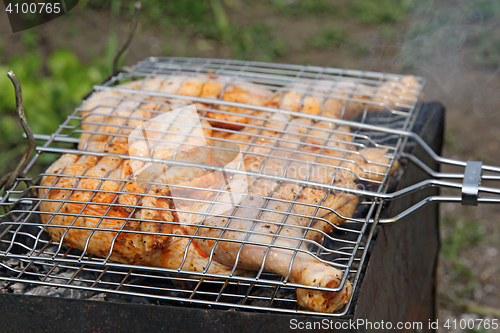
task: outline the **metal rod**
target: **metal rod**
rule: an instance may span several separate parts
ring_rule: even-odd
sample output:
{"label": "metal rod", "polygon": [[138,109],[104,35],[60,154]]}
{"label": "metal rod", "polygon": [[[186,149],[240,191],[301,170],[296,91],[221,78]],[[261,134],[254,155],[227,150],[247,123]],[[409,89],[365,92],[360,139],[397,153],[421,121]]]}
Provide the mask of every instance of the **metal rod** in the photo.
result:
{"label": "metal rod", "polygon": [[[381,219],[377,222],[382,223],[393,223],[398,221],[408,216],[430,203],[437,202],[449,202],[462,203],[462,196],[431,196],[422,200],[399,214],[395,216],[390,218]],[[481,198],[481,197],[477,199],[479,203],[485,203],[500,204],[500,198],[495,198],[489,197]],[[373,220],[369,222],[374,222]]]}
{"label": "metal rod", "polygon": [[129,47],[132,41],[133,37],[138,25],[139,19],[138,21],[141,8],[142,7],[141,2],[136,2],[134,6],[134,12],[131,25],[126,42],[125,43],[119,51],[114,58],[113,63],[113,72],[112,76],[118,74],[118,63],[121,57],[126,51]]}
{"label": "metal rod", "polygon": [[[438,172],[433,170],[414,155],[409,154],[402,152],[401,156],[410,160],[414,163],[430,176],[434,178],[459,179],[464,179],[464,173],[450,173]],[[493,180],[497,181],[500,180],[500,175],[483,175],[482,173],[481,178],[483,180]]]}

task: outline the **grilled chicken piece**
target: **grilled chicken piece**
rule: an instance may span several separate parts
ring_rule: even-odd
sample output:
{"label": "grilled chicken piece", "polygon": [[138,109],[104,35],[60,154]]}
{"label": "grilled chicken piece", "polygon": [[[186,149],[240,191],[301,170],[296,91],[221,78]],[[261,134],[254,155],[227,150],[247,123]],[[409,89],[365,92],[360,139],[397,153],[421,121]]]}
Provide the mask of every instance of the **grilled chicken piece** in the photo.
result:
{"label": "grilled chicken piece", "polygon": [[[301,244],[301,238],[320,239],[322,235],[319,229],[310,231],[311,219],[296,215],[294,200],[299,196],[298,201],[305,204],[299,206],[299,212],[314,216],[312,205],[304,205],[313,200],[318,201],[326,197],[326,203],[338,209],[348,217],[352,215],[358,197],[344,193],[328,195],[325,191],[306,188],[305,197],[298,188],[291,199],[289,190],[293,191],[292,184],[285,184],[281,191],[277,183],[265,177],[254,178],[246,196],[247,176],[235,174],[229,190],[227,186],[216,199],[217,204],[209,203],[187,202],[176,207],[179,221],[187,229],[189,234],[196,234],[208,239],[198,239],[194,240],[203,251],[213,253],[215,260],[229,266],[235,265],[246,270],[261,270],[273,272],[289,278],[294,283],[320,286],[339,287],[343,273],[307,253],[306,243]],[[252,146],[250,150],[259,153],[244,160],[248,170],[280,175],[286,168],[287,159],[274,158],[273,148],[278,142],[276,134],[284,131],[288,123],[285,115],[276,114],[270,117],[265,130],[261,131],[260,147]],[[350,298],[351,287],[348,280],[341,291],[337,293],[308,292],[298,291],[299,303],[321,311],[332,312],[346,304]],[[312,222],[315,227],[330,231],[333,226],[324,220]],[[236,207],[230,197],[231,193],[245,197]],[[222,239],[230,239],[258,243],[259,245],[243,245],[239,242],[227,242]],[[272,246],[286,246],[292,250],[276,248]],[[305,267],[311,267],[308,274],[303,271]],[[222,231],[229,228],[243,231]],[[321,210],[320,214],[328,215],[325,210]],[[190,197],[191,193],[185,193],[186,198]],[[293,249],[302,250],[296,254]],[[351,182],[350,186],[356,188],[355,184]],[[210,239],[221,239],[216,242]],[[269,200],[270,196],[277,200]]]}
{"label": "grilled chicken piece", "polygon": [[[145,190],[138,185],[127,193],[117,194],[106,191],[122,191],[133,182],[127,180],[130,175],[130,167],[127,167],[127,162],[115,157],[104,157],[100,159],[91,155],[64,154],[45,172],[49,175],[43,177],[38,197],[42,198],[40,205],[42,223],[55,226],[45,228],[54,239],[71,246],[99,256],[123,263],[152,266],[227,275],[233,271],[232,267],[226,266],[212,260],[209,266],[209,256],[187,238],[183,229],[177,224],[168,223],[173,221],[173,209],[168,198],[162,197],[156,199],[155,209],[147,209],[148,213],[143,212],[145,209],[109,205],[115,203],[137,205],[143,198],[152,198],[152,196],[139,196]],[[153,216],[146,216],[149,212],[162,222],[146,222]],[[236,269],[233,273],[237,275],[249,275],[246,271]],[[125,196],[134,197],[132,201],[124,199],[116,201],[117,197]],[[106,177],[110,180],[105,181],[89,177]],[[153,246],[145,240],[145,236],[154,241]],[[144,231],[157,233],[153,235],[144,234]],[[146,223],[148,228],[141,227]],[[175,236],[162,235],[167,233]]]}
{"label": "grilled chicken piece", "polygon": [[[421,88],[421,84],[412,76],[406,76],[398,80],[394,79],[385,81],[378,87],[370,87],[362,83],[347,79],[338,81],[300,81],[273,96],[270,90],[243,80],[225,77],[199,75],[195,77],[179,76],[163,78],[159,77],[148,78],[144,80],[131,82],[117,86],[119,88],[157,92],[214,99],[214,103],[198,103],[201,115],[208,118],[213,126],[234,130],[241,130],[252,118],[261,113],[253,109],[228,106],[215,101],[220,100],[258,106],[268,106],[305,113],[343,119],[353,119],[365,112],[389,110],[397,106],[412,105]],[[89,141],[104,141],[112,139],[114,143],[126,140],[126,136],[136,127],[140,126],[141,122],[140,118],[150,118],[154,115],[191,104],[189,98],[146,97],[147,95],[105,90],[96,93],[81,106],[82,132],[79,149],[85,149]],[[209,111],[212,107],[219,111]]]}
{"label": "grilled chicken piece", "polygon": [[[313,125],[306,121],[302,121],[302,131],[308,130],[304,144],[294,147],[298,152],[290,166],[288,176],[305,180],[307,175],[311,180],[321,183],[331,183],[333,179],[349,181],[359,180],[380,182],[390,166],[390,174],[395,171],[398,165],[396,160],[391,167],[391,158],[385,156],[388,152],[388,148],[362,148],[356,151],[356,146],[353,142],[354,138],[349,127],[336,125],[330,122],[320,121]],[[313,161],[315,165],[313,168],[308,167]],[[302,171],[311,169],[310,174]]]}
{"label": "grilled chicken piece", "polygon": [[[339,287],[344,273],[320,261],[309,253],[306,246],[308,242],[301,241],[307,232],[308,219],[289,213],[292,205],[271,194],[279,187],[278,183],[265,178],[257,178],[250,187],[247,194],[238,206],[232,205],[228,193],[223,191],[214,204],[195,203],[183,209],[178,209],[179,222],[193,235],[197,229],[197,234],[208,239],[198,239],[194,240],[203,251],[213,253],[214,259],[224,265],[237,267],[246,270],[273,272],[288,278],[291,282],[305,285],[335,288]],[[297,293],[299,305],[322,312],[333,312],[342,307],[349,301],[352,291],[350,283],[346,281],[343,288],[337,293],[320,292],[311,290],[303,291],[299,289]],[[246,193],[246,175],[235,175],[231,188],[232,193]],[[203,213],[210,214],[203,218]],[[199,212],[194,214],[188,211]]]}
{"label": "grilled chicken piece", "polygon": [[[334,96],[323,103],[325,91],[331,90],[331,83],[320,82],[318,86],[272,97],[271,91],[244,81],[212,76],[182,77],[158,77],[126,83],[122,88],[182,95],[188,97],[176,99],[124,91],[108,90],[97,92],[82,105],[82,133],[78,148],[90,153],[82,155],[65,154],[49,168],[41,184],[44,189],[40,190],[42,219],[53,238],[89,253],[119,262],[222,274],[248,275],[251,270],[274,272],[297,284],[335,288],[341,285],[342,272],[322,262],[307,250],[307,245],[321,242],[324,236],[354,214],[359,198],[348,191],[358,187],[352,180],[380,181],[391,165],[391,156],[387,149],[364,147],[355,144],[349,128],[324,121],[315,122],[301,117],[294,118],[282,113],[271,113],[208,103],[197,105],[207,109],[199,113],[208,120],[194,121],[197,112],[175,113],[177,109],[191,103],[188,96],[218,99],[252,105],[269,105],[300,112],[343,118],[347,109],[350,117],[360,112],[341,104]],[[297,289],[298,304],[314,311],[332,312],[346,304],[351,297],[352,287],[347,279],[342,290],[336,293]],[[263,175],[249,177],[240,173],[216,171],[206,168],[150,161],[146,158],[157,158],[244,170]],[[387,82],[391,89],[405,92],[396,100],[392,91],[382,97],[386,102],[412,99],[413,81]],[[322,186],[303,186],[302,180],[337,186],[347,191],[331,191]],[[277,182],[267,175],[296,179],[300,182]],[[90,152],[109,152],[105,157],[93,156]],[[341,90],[345,95],[352,84],[345,84]],[[230,130],[215,131],[211,125]],[[237,145],[228,146],[227,140],[234,141]],[[358,85],[356,93],[363,94]]]}
{"label": "grilled chicken piece", "polygon": [[[269,90],[247,82],[240,80],[232,82],[228,79],[223,77],[216,80],[216,79],[208,81],[204,86],[200,97],[204,97],[218,99],[222,96],[223,101],[235,102],[258,106],[263,105],[271,98],[272,94]],[[236,115],[237,114],[255,115],[259,113],[251,109],[222,105],[217,105],[216,109],[220,111],[213,112],[209,111],[206,116],[212,119],[211,124],[216,127],[226,128],[233,130],[241,130],[249,121],[248,117]]]}
{"label": "grilled chicken piece", "polygon": [[[297,179],[313,181],[323,184],[332,184],[336,181],[351,181],[356,180],[381,181],[390,166],[390,173],[394,172],[399,164],[395,161],[391,167],[391,157],[385,157],[388,152],[388,148],[363,148],[357,151],[353,142],[354,137],[347,126],[338,126],[330,122],[321,121],[314,124],[311,120],[303,118],[291,119],[288,115],[278,113],[271,115],[265,126],[266,130],[260,131],[254,127],[248,127],[237,133],[224,136],[224,139],[233,140],[238,143],[243,151],[247,151],[245,161],[250,170],[267,174],[272,174]],[[260,162],[266,160],[265,164]],[[248,143],[252,143],[251,147]]]}
{"label": "grilled chicken piece", "polygon": [[[188,97],[199,97],[213,99],[215,103],[197,103],[201,115],[207,118],[213,126],[235,130],[241,130],[250,118],[241,115],[245,114],[250,116],[257,113],[254,109],[236,107],[219,104],[219,100],[259,106],[264,105],[272,96],[272,91],[240,79],[236,80],[228,77],[200,76],[195,77],[177,76],[165,78],[158,77],[148,78],[144,80],[131,82],[117,86],[117,88],[158,92],[186,96],[186,98],[148,97],[143,94],[136,94],[111,90],[105,90],[97,92],[81,106],[82,132],[79,149],[85,149],[89,141],[106,141],[112,139],[114,143],[126,140],[128,135],[133,129],[142,125],[141,120],[136,118],[148,119],[156,115],[194,103]],[[210,111],[211,107],[219,111]]]}
{"label": "grilled chicken piece", "polygon": [[292,111],[341,119],[352,120],[366,112],[390,111],[397,106],[411,105],[417,101],[415,99],[421,89],[421,85],[414,76],[405,76],[400,79],[392,79],[385,81],[378,87],[369,86],[353,79],[329,80],[302,80],[277,92],[274,97],[265,105]]}
{"label": "grilled chicken piece", "polygon": [[[301,118],[290,119],[288,115],[276,113],[270,116],[265,125],[265,129],[256,137],[257,128],[251,127],[246,128],[240,132],[224,137],[238,142],[243,152],[247,151],[245,159],[247,170],[271,175],[282,176],[294,179],[307,180],[323,184],[330,184],[347,189],[358,188],[352,180],[359,179],[378,181],[386,173],[391,161],[385,155],[388,149],[366,148],[356,151],[352,141],[354,137],[346,126],[337,126],[328,122],[319,122],[315,124],[309,119]],[[296,183],[286,183],[274,193],[283,199],[295,202],[292,210],[303,215],[318,217],[311,224],[306,238],[321,243],[324,235],[331,232],[335,225],[339,225],[354,214],[358,201],[358,196],[342,191],[329,191],[319,187],[304,187]],[[398,167],[396,162],[390,172],[391,173]],[[251,146],[244,143],[254,142]]]}
{"label": "grilled chicken piece", "polygon": [[405,108],[405,105],[412,105],[417,102],[417,97],[422,89],[422,85],[418,81],[416,77],[410,75],[404,76],[400,79],[390,79],[386,81],[379,86],[375,95],[371,101],[384,105],[388,108],[392,109],[397,107],[401,108]]}

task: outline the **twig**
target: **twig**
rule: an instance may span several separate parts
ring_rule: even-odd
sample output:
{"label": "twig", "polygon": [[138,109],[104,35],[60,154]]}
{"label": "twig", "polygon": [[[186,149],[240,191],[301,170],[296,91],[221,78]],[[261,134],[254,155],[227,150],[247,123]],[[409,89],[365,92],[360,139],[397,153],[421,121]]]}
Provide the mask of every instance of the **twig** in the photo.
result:
{"label": "twig", "polygon": [[[19,119],[28,140],[28,145],[26,148],[25,152],[15,170],[4,176],[0,180],[0,188],[4,186],[4,195],[6,195],[8,190],[13,186],[17,177],[21,175],[24,179],[26,177],[23,172],[28,163],[35,146],[34,136],[32,131],[27,121],[24,110],[23,106],[22,95],[22,91],[20,83],[18,79],[14,73],[11,70],[7,75],[13,84],[14,85],[16,101],[16,107]],[[29,187],[30,185],[33,191],[33,185],[31,182],[27,182]],[[4,210],[8,212],[7,206],[4,206]]]}
{"label": "twig", "polygon": [[112,75],[116,75],[118,72],[118,62],[120,58],[130,45],[133,37],[138,25],[138,21],[141,8],[142,7],[141,2],[136,2],[134,6],[135,8],[131,26],[127,39],[125,43],[120,50],[116,55],[113,61],[113,71]]}
{"label": "twig", "polygon": [[472,301],[464,301],[454,297],[448,295],[442,294],[440,297],[440,305],[444,308],[451,310],[457,310],[482,316],[487,316],[500,317],[500,309],[490,307],[482,305]]}
{"label": "twig", "polygon": [[7,75],[12,82],[15,88],[16,106],[19,119],[28,139],[28,145],[22,158],[20,162],[16,168],[13,172],[11,176],[5,184],[6,190],[10,188],[13,184],[18,175],[22,172],[28,163],[30,157],[33,151],[35,146],[34,137],[33,133],[27,121],[24,111],[22,97],[22,90],[18,79],[11,70]]}

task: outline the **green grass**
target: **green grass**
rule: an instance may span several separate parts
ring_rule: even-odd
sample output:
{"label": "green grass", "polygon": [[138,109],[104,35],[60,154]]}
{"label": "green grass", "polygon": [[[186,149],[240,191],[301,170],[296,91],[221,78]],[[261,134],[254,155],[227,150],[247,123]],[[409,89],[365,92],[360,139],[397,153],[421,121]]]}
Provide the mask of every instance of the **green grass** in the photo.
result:
{"label": "green grass", "polygon": [[[217,11],[221,5],[219,0],[178,0],[174,1],[152,0],[142,0],[141,21],[143,25],[165,29],[180,28],[187,33],[194,33],[201,34],[206,37],[220,39],[222,38],[220,27],[220,16],[216,17]],[[100,11],[111,10],[115,12],[115,16],[119,14],[131,17],[135,1],[131,0],[84,0],[80,3],[81,8]]]}
{"label": "green grass", "polygon": [[[480,69],[495,70],[500,64],[500,35],[497,28],[500,17],[500,2],[493,0],[458,0],[455,5],[443,7],[440,2],[425,0],[420,2],[408,0],[409,6],[403,6],[412,16],[408,23],[404,32],[400,37],[401,49],[398,59],[398,66],[403,70],[413,70],[416,66],[432,62],[439,58],[464,56],[465,61]],[[394,0],[376,0],[376,2]],[[396,21],[403,23],[402,19]]]}
{"label": "green grass", "polygon": [[275,61],[279,56],[283,55],[287,51],[287,47],[285,43],[282,39],[276,38],[271,34],[271,29],[267,26],[263,24],[255,24],[250,26],[242,28],[234,28],[232,32],[229,35],[228,43],[232,49],[234,58],[239,59],[252,59],[260,61]]}
{"label": "green grass", "polygon": [[443,239],[441,253],[445,258],[453,260],[457,259],[461,251],[469,247],[477,244],[483,237],[484,232],[481,227],[481,223],[477,220],[465,221],[461,221],[455,216],[447,216],[442,223],[445,230],[449,230],[449,234]]}
{"label": "green grass", "polygon": [[358,20],[363,23],[378,24],[387,22],[396,23],[403,21],[407,16],[414,5],[418,1],[412,0],[351,0],[349,8],[350,14]]}
{"label": "green grass", "polygon": [[462,142],[455,132],[451,127],[452,126],[447,126],[446,128],[445,126],[444,137],[444,144],[445,146],[454,150],[460,150],[463,146]]}
{"label": "green grass", "polygon": [[474,64],[478,67],[494,70],[500,65],[500,33],[490,30],[482,29],[478,34],[476,38],[476,45],[474,57]]}
{"label": "green grass", "polygon": [[[66,117],[80,103],[83,96],[90,91],[93,85],[103,80],[109,67],[99,64],[84,64],[72,51],[61,49],[52,53],[44,64],[38,53],[32,49],[23,56],[10,59],[6,65],[0,65],[0,73],[7,73],[10,69],[15,73],[21,83],[23,95],[23,103],[27,119],[34,133],[49,134],[56,130]],[[0,156],[0,174],[4,174],[15,167],[15,162],[24,152],[26,141],[22,137],[23,130],[19,123],[16,112],[14,91],[11,81],[3,75],[0,79],[0,112],[2,119],[0,126],[0,139],[2,143],[2,152]],[[42,157],[42,164],[46,157]]]}
{"label": "green grass", "polygon": [[317,50],[326,50],[338,48],[341,44],[349,40],[348,34],[342,29],[334,27],[326,27],[313,34],[305,43],[305,47],[310,47]]}
{"label": "green grass", "polygon": [[332,15],[338,12],[338,10],[335,5],[335,2],[327,0],[298,0],[294,1],[278,0],[271,0],[274,6],[283,14],[294,17],[305,16],[321,16]]}
{"label": "green grass", "polygon": [[468,265],[461,260],[464,251],[478,245],[486,236],[480,221],[474,220],[465,220],[454,215],[448,215],[441,222],[441,227],[443,235],[441,249],[441,259],[445,269],[444,274],[449,278],[449,284],[446,292],[460,298],[469,298],[472,294],[480,285],[479,277]]}
{"label": "green grass", "polygon": [[[240,25],[236,22],[232,22],[227,14],[228,10],[242,7],[241,2],[234,0],[181,0],[175,1],[145,0],[142,3],[141,22],[147,27],[156,28],[160,27],[165,30],[165,39],[170,40],[164,45],[167,45],[163,51],[167,54],[177,54],[187,56],[187,42],[194,38],[211,40],[226,46],[232,51],[232,58],[239,59],[251,59],[265,61],[274,61],[286,52],[287,48],[283,40],[273,36],[269,27],[261,22],[245,25]],[[110,6],[115,6],[121,9],[122,15],[131,15],[130,11],[135,1],[121,0],[107,0],[103,1],[87,0],[84,5],[96,10],[104,10]],[[171,45],[172,32],[174,30],[179,50],[175,50]],[[312,4],[323,0],[305,0],[312,3],[306,6],[311,9],[318,5]]]}

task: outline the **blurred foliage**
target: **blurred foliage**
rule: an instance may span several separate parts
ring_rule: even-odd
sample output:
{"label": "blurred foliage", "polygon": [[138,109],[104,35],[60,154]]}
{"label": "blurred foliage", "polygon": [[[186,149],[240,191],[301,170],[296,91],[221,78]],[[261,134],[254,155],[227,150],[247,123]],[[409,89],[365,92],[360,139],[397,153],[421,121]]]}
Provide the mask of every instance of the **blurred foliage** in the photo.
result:
{"label": "blurred foliage", "polygon": [[361,21],[359,22],[376,24],[388,22],[400,22],[404,20],[416,2],[416,0],[352,0],[350,3],[350,11],[354,17]]}
{"label": "blurred foliage", "polygon": [[475,52],[474,63],[477,67],[496,68],[500,66],[500,33],[490,30],[483,30],[478,33],[476,41],[477,41],[477,51]]}
{"label": "blurred foliage", "polygon": [[[272,61],[286,52],[286,44],[281,40],[273,37],[270,27],[262,23],[258,23],[247,26],[238,26],[231,24],[223,5],[220,0],[211,0],[211,7],[215,24],[218,33],[212,36],[228,45],[232,50],[233,58],[238,59],[251,59],[261,61]],[[210,12],[206,12],[205,16],[210,17]],[[204,36],[210,37],[208,34]]]}
{"label": "blurred foliage", "polygon": [[410,7],[413,11],[413,20],[408,23],[404,32],[401,36],[400,50],[398,63],[402,70],[410,70],[424,63],[428,63],[444,58],[453,59],[464,56],[467,61],[474,66],[490,69],[500,66],[500,34],[498,28],[498,21],[500,17],[500,1],[490,0],[457,0],[454,6],[445,6],[440,2],[429,0],[423,0]]}
{"label": "blurred foliage", "polygon": [[483,237],[484,232],[481,227],[481,223],[475,220],[469,221],[460,221],[454,216],[448,216],[443,221],[444,226],[450,227],[450,232],[443,240],[441,252],[443,256],[449,259],[456,259],[459,255],[461,251],[469,247],[478,243]]}
{"label": "blurred foliage", "polygon": [[275,61],[277,57],[284,55],[286,53],[287,49],[286,43],[281,39],[273,37],[268,26],[264,24],[254,24],[245,28],[238,28],[234,29],[230,36],[230,41],[233,52],[234,59],[251,59],[259,61],[266,61],[268,62]]}
{"label": "blurred foliage", "polygon": [[[251,59],[265,61],[272,61],[287,51],[284,41],[274,37],[270,28],[261,22],[242,26],[232,23],[227,14],[228,9],[242,11],[243,4],[236,0],[180,0],[174,1],[142,0],[141,20],[144,25],[165,30],[167,35],[173,30],[179,32],[181,42],[187,40],[191,37],[203,38],[223,43],[231,49],[233,59]],[[131,11],[134,1],[126,0],[83,0],[82,6],[97,10],[116,7]],[[321,2],[321,0],[305,0],[305,2]],[[167,49],[163,51],[171,51]]]}
{"label": "blurred foliage", "polygon": [[[91,90],[92,85],[104,79],[106,72],[103,65],[97,64],[89,65],[82,63],[74,53],[65,49],[59,49],[49,55],[45,64],[40,56],[28,41],[26,45],[28,51],[22,56],[11,58],[6,65],[0,65],[0,73],[7,73],[10,69],[14,72],[21,82],[23,97],[23,104],[27,119],[34,133],[53,133],[73,109],[80,103],[83,96]],[[18,119],[16,111],[14,90],[9,78],[0,76],[0,112],[2,121],[0,123],[0,136],[2,151],[0,155],[0,173],[4,175],[5,171],[15,168],[11,164],[23,153],[27,143],[22,136],[23,131]],[[34,38],[29,34],[25,34],[28,40]]]}
{"label": "blurred foliage", "polygon": [[441,250],[442,262],[446,270],[446,274],[452,283],[447,293],[454,293],[458,297],[470,297],[471,293],[480,285],[477,275],[469,268],[470,264],[462,260],[464,257],[463,252],[478,245],[485,240],[486,232],[481,221],[475,220],[465,220],[455,215],[448,215],[443,218],[441,222],[441,228],[443,233]]}
{"label": "blurred foliage", "polygon": [[305,43],[306,47],[311,47],[317,50],[324,50],[333,49],[339,47],[342,43],[346,42],[349,38],[348,34],[342,29],[333,27],[326,27],[312,35]]}
{"label": "blurred foliage", "polygon": [[326,0],[297,0],[293,1],[281,0],[272,0],[272,2],[278,9],[282,13],[290,16],[297,17],[295,16],[320,15],[322,16],[335,14],[338,10],[332,1]]}

